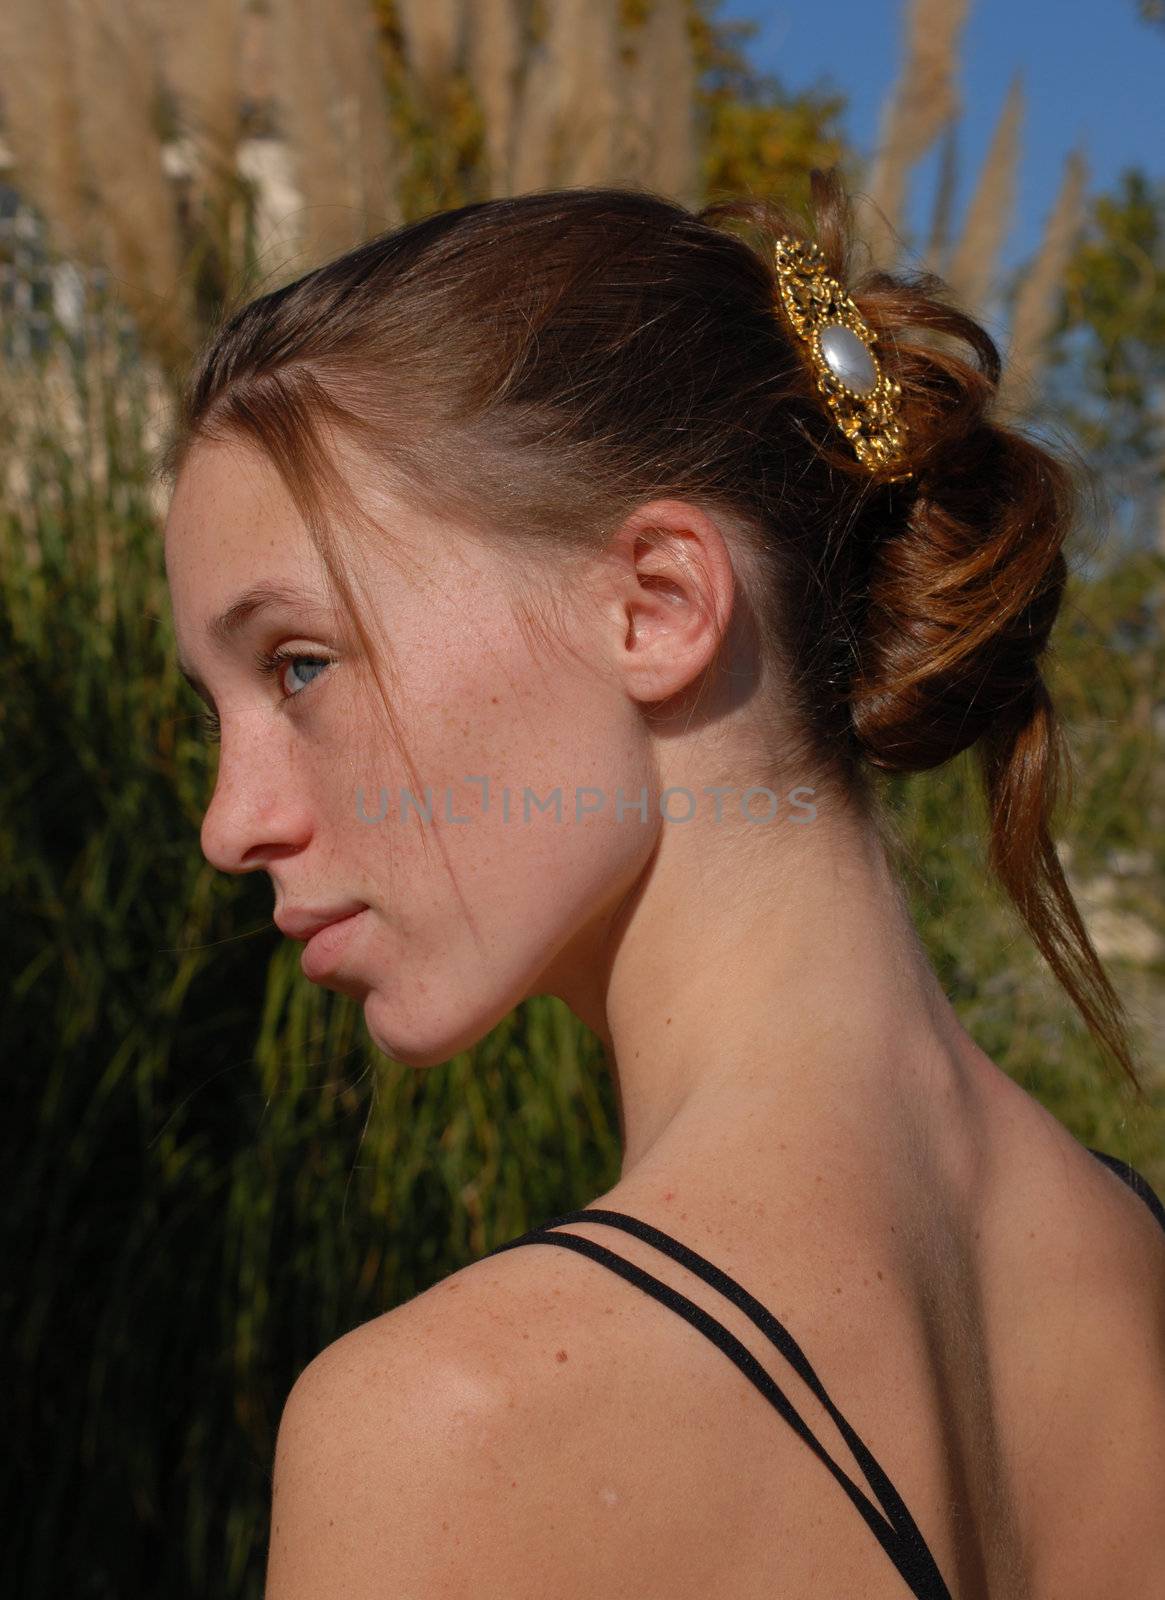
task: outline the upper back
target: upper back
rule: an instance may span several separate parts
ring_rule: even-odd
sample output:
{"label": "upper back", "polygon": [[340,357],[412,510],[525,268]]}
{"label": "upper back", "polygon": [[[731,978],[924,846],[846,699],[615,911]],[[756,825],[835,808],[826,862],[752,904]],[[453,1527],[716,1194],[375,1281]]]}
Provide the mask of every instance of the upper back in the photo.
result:
{"label": "upper back", "polygon": [[[913,1592],[833,1471],[781,1410],[789,1406],[834,1463],[867,1497],[871,1486],[841,1429],[849,1424],[903,1500],[951,1595],[1032,1600],[1155,1595],[1165,1591],[1165,1236],[1145,1202],[1016,1087],[971,1163],[926,1194],[926,1206],[898,1210],[825,1169],[811,1182],[817,1205],[763,1193],[738,1171],[710,1198],[706,1173],[621,1182],[587,1208],[618,1212],[659,1228],[724,1271],[788,1330],[826,1390],[827,1402],[735,1301],[645,1239],[597,1221],[574,1220],[553,1229],[616,1252],[629,1276],[545,1236],[486,1256],[389,1315],[396,1340],[423,1329],[425,1359],[457,1363],[489,1413],[488,1457],[521,1463],[524,1537],[548,1542],[531,1560],[554,1562],[557,1595],[623,1592],[687,1600],[714,1594],[733,1600],[860,1593],[868,1600],[898,1600]],[[725,1349],[693,1323],[713,1317],[781,1395],[771,1403]],[[669,1294],[698,1308],[693,1322],[667,1308]],[[635,1268],[664,1289],[644,1294]]]}

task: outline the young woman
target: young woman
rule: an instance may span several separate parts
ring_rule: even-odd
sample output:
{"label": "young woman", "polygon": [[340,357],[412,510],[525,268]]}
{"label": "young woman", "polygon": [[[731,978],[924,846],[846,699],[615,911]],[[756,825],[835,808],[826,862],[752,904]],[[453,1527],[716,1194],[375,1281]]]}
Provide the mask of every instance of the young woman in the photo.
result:
{"label": "young woman", "polygon": [[728,201],[695,214],[650,193],[586,188],[466,205],[377,238],[230,316],[196,364],[172,446],[165,558],[183,667],[222,734],[219,769],[200,844],[223,872],[266,872],[308,978],[359,999],[372,1041],[396,1061],[430,1067],[469,1047],[528,995],[557,994],[603,1039],[617,1083],[623,1154],[620,1180],[585,1210],[549,1221],[328,1347],[300,1376],[284,1409],[276,1454],[267,1600],[801,1597],[1137,1597],[1165,1594],[1165,1211],[1140,1175],[1085,1148],[985,1055],[961,1025],[911,925],[873,775],[929,770],[973,746],[982,759],[993,869],[1099,1041],[1132,1074],[1118,1003],[1081,926],[1047,829],[1063,747],[1039,664],[1060,603],[1079,488],[1066,461],[991,414],[1000,361],[991,338],[925,275],[854,274],[851,211],[835,171],[813,174],[813,227],[773,204]]}

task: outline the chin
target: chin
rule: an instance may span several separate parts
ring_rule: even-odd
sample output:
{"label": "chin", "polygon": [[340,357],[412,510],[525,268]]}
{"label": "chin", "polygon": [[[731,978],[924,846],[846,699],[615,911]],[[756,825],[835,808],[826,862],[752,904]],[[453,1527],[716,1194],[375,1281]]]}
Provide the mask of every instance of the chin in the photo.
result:
{"label": "chin", "polygon": [[479,1043],[520,1001],[511,1000],[469,1017],[452,1015],[441,1018],[435,1005],[431,1014],[417,1018],[403,1016],[399,1007],[372,989],[364,1000],[364,1019],[372,1044],[389,1059],[413,1068],[422,1069],[442,1065]]}

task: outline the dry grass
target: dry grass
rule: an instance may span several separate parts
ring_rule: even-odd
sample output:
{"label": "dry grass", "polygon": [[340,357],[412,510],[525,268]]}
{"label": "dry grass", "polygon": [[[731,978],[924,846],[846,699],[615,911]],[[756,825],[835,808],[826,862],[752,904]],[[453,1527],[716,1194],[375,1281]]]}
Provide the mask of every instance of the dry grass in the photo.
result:
{"label": "dry grass", "polygon": [[686,204],[697,205],[699,151],[694,116],[696,72],[685,0],[657,0],[639,33],[634,57],[627,69],[625,131],[635,142],[622,161],[628,175],[661,192],[674,195]]}
{"label": "dry grass", "polygon": [[167,366],[179,366],[195,342],[194,308],[170,182],[166,172],[158,105],[161,85],[160,44],[152,7],[135,0],[122,0],[119,5],[70,7],[68,12],[79,86],[75,107],[94,196],[103,257],[118,280],[122,298]]}
{"label": "dry grass", "polygon": [[408,65],[432,105],[439,107],[444,103],[446,85],[458,66],[465,23],[465,0],[396,0],[396,8],[405,44]]}
{"label": "dry grass", "polygon": [[163,59],[184,127],[191,142],[194,192],[211,200],[235,168],[235,152],[240,137],[242,84],[241,79],[243,19],[241,0],[204,0],[196,7],[179,4],[174,0],[162,0],[158,10]]}
{"label": "dry grass", "polygon": [[0,57],[6,65],[3,86],[6,140],[16,159],[22,184],[51,221],[63,242],[84,259],[92,255],[96,240],[94,220],[86,189],[86,164],[76,110],[78,93],[77,64],[72,46],[68,0],[7,0],[0,8]]}
{"label": "dry grass", "polygon": [[930,230],[925,255],[933,270],[944,275],[953,224],[955,192],[958,178],[957,123],[952,119],[947,125],[943,133],[934,201],[932,208]]}
{"label": "dry grass", "polygon": [[485,187],[493,195],[509,195],[514,155],[514,138],[518,100],[518,83],[523,54],[523,37],[515,0],[475,0],[472,10],[468,46],[469,75],[481,109],[485,128]]}
{"label": "dry grass", "polygon": [[365,0],[337,0],[338,16],[322,12],[314,0],[271,0],[271,49],[276,69],[273,75],[282,131],[290,147],[297,186],[302,196],[301,271],[344,251],[368,236],[370,216],[375,231],[401,222],[396,153],[393,148],[373,19]]}
{"label": "dry grass", "polygon": [[1057,198],[1048,220],[1037,255],[1019,290],[1010,332],[1010,345],[1000,390],[1000,407],[1020,412],[1029,408],[1041,364],[1046,336],[1058,313],[1066,267],[1082,226],[1088,165],[1081,150],[1069,153]]}
{"label": "dry grass", "polygon": [[902,71],[883,109],[877,150],[867,185],[855,208],[862,234],[868,242],[873,264],[888,265],[898,254],[898,239],[910,171],[957,112],[955,81],[959,41],[968,8],[968,0],[909,0],[906,27],[906,44]]}
{"label": "dry grass", "polygon": [[951,257],[946,276],[957,298],[976,315],[982,315],[997,279],[1000,252],[1010,226],[1014,206],[1020,150],[1020,129],[1025,106],[1021,77],[1017,72],[1013,78],[964,221],[962,233]]}
{"label": "dry grass", "polygon": [[549,186],[599,183],[616,179],[617,127],[621,111],[618,0],[560,0],[547,12],[545,36],[535,45],[528,61],[521,100],[510,192],[521,193]]}

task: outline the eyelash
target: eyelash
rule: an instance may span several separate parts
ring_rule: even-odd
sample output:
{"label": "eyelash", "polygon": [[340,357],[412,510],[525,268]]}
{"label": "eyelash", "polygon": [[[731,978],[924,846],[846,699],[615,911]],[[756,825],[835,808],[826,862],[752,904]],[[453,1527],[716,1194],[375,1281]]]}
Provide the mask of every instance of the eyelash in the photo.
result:
{"label": "eyelash", "polygon": [[[259,650],[254,655],[253,662],[259,672],[266,676],[274,677],[285,662],[306,662],[313,665],[328,666],[333,664],[330,659],[314,656],[283,647],[279,647],[272,651]],[[221,721],[217,713],[207,709],[200,713],[199,723],[203,739],[216,744],[221,739]],[[300,698],[317,679],[312,679],[297,692],[282,697],[284,701]]]}

